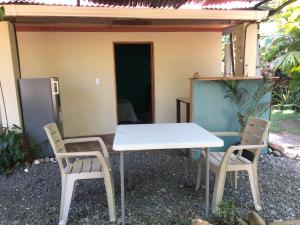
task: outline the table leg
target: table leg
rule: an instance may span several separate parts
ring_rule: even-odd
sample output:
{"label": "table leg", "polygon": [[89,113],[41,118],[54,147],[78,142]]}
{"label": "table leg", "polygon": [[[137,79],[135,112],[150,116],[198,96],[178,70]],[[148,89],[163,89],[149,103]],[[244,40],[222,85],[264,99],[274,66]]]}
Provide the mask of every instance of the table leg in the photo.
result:
{"label": "table leg", "polygon": [[127,155],[127,170],[126,175],[128,178],[128,182],[127,186],[128,190],[131,190],[132,188],[132,170],[131,172],[132,168],[131,169],[132,165],[132,158],[130,152],[128,152]]}
{"label": "table leg", "polygon": [[209,153],[208,148],[204,148],[204,149],[206,156],[206,189],[205,202],[206,200],[205,205],[205,217],[208,217],[209,213]]}
{"label": "table leg", "polygon": [[121,186],[121,224],[124,225],[125,225],[125,197],[124,180],[124,153],[122,152],[120,152],[120,170]]}

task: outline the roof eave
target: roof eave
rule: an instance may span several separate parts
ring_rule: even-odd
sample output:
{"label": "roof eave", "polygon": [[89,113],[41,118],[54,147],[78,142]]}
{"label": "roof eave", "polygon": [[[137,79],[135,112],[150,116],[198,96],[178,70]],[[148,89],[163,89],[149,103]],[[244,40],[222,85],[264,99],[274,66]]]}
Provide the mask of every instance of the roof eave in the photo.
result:
{"label": "roof eave", "polygon": [[269,11],[253,10],[211,10],[189,9],[162,9],[140,8],[129,8],[97,7],[83,7],[61,6],[28,5],[4,5],[5,13],[6,17],[17,17],[21,16],[24,17],[87,17],[102,18],[147,19],[169,19],[212,20],[230,20],[253,21],[259,22],[267,17]]}

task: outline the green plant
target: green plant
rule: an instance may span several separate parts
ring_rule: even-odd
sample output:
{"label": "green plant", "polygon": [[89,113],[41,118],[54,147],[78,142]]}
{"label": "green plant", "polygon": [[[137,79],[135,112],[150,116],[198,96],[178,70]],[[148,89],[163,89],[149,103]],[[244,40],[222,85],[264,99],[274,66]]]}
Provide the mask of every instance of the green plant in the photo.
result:
{"label": "green plant", "polygon": [[246,88],[240,87],[238,81],[223,81],[227,89],[224,98],[228,98],[232,100],[236,105],[238,109],[237,116],[238,116],[238,120],[240,124],[240,130],[243,131],[245,127],[247,120],[249,116],[260,116],[266,112],[270,108],[271,102],[262,101],[266,94],[272,91],[272,80],[264,79],[259,83],[257,88],[254,93],[255,94],[250,94]]}
{"label": "green plant", "polygon": [[15,125],[13,127],[9,128],[4,128],[1,134],[0,135],[0,174],[6,174],[12,171],[18,163],[23,163],[26,159],[26,154],[29,153],[29,145],[28,145],[24,136],[21,132],[21,128]]}
{"label": "green plant", "polygon": [[294,82],[291,82],[291,78],[287,77],[281,77],[281,78],[275,81],[272,98],[272,108],[281,109],[300,109],[300,85],[298,86],[293,86]]}
{"label": "green plant", "polygon": [[186,219],[182,219],[180,223],[180,225],[191,225],[192,223],[192,218],[184,218]]}
{"label": "green plant", "polygon": [[242,220],[239,216],[237,209],[233,202],[229,201],[222,201],[219,205],[216,214],[221,220],[221,224],[226,225],[240,225]]}
{"label": "green plant", "polygon": [[276,33],[271,35],[267,33],[261,37],[262,46],[261,49],[261,53],[262,63],[266,69],[266,71],[277,74],[280,73],[280,75],[291,78],[287,87],[289,91],[283,91],[285,92],[274,96],[274,101],[278,97],[282,97],[280,105],[289,104],[295,104],[290,102],[296,102],[300,99],[300,95],[299,91],[300,87],[300,31],[299,27],[300,23],[300,7],[299,3],[295,3],[290,5],[285,9],[278,14],[270,18],[268,22],[272,23],[272,27],[277,27]]}
{"label": "green plant", "polygon": [[3,5],[1,8],[0,6],[0,21],[3,21],[4,19],[5,13]]}

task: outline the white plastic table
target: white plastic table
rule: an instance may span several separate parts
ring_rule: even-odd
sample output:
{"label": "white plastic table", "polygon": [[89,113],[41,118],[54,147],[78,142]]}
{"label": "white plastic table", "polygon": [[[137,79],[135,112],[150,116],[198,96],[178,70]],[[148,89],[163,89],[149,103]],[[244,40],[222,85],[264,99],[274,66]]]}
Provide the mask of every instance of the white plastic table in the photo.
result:
{"label": "white plastic table", "polygon": [[166,123],[162,124],[146,124],[124,125],[117,125],[113,146],[113,151],[120,151],[120,167],[121,189],[121,217],[122,225],[125,225],[125,201],[124,178],[124,153],[128,152],[137,151],[161,149],[171,149],[194,148],[203,148],[206,152],[206,198],[205,213],[208,217],[209,209],[209,159],[208,148],[213,147],[222,147],[224,144],[222,140],[198,125],[194,123]]}

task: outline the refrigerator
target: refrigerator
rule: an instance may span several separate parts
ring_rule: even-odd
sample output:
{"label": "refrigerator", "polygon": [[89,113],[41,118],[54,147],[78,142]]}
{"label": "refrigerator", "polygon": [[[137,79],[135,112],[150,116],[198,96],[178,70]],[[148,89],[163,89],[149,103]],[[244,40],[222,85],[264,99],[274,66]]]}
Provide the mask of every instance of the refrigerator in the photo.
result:
{"label": "refrigerator", "polygon": [[52,77],[50,78],[41,78],[19,79],[19,87],[20,91],[21,107],[23,119],[23,127],[26,134],[30,143],[36,147],[33,156],[34,158],[51,157],[55,155],[49,143],[45,132],[43,128],[46,124],[53,122],[57,124],[58,128],[63,136],[63,130],[60,97],[59,85],[59,81],[57,77]]}

